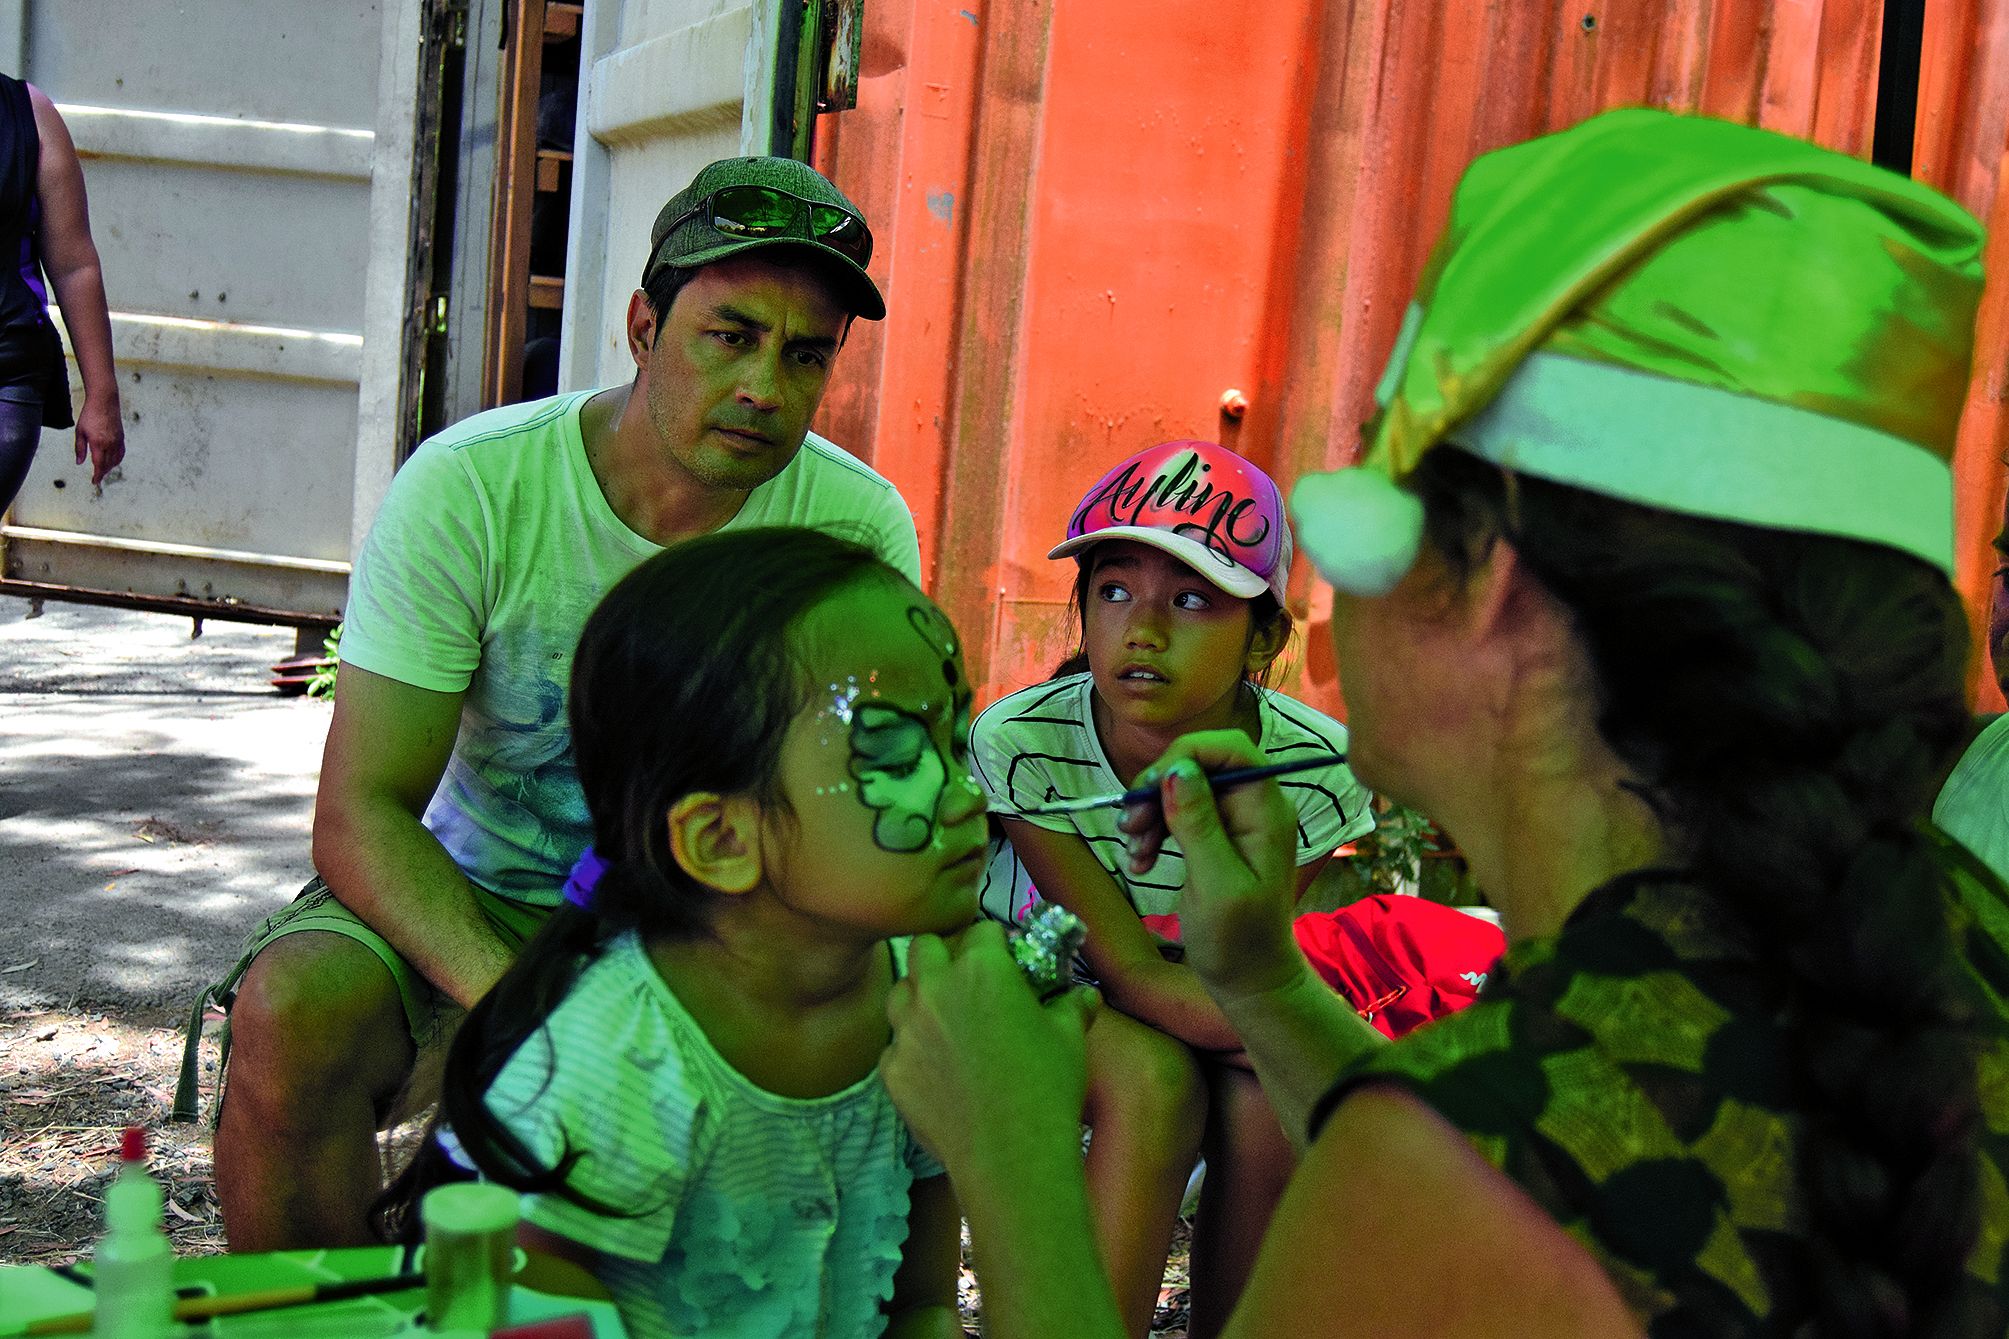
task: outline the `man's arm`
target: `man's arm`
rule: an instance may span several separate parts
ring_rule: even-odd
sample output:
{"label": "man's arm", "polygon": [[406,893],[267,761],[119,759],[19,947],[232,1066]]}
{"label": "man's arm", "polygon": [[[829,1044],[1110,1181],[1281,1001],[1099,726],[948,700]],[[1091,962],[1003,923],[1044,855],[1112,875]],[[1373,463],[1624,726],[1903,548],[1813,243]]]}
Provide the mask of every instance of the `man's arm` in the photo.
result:
{"label": "man's arm", "polygon": [[447,996],[469,1007],[502,975],[513,955],[480,913],[471,884],[420,820],[443,774],[456,737],[464,694],[424,690],[344,662],[323,760],[313,831],[314,866],[337,896]]}
{"label": "man's arm", "polygon": [[877,503],[863,519],[875,538],[872,546],[881,558],[920,588],[928,589],[922,575],[917,531],[913,514],[899,493],[889,485]]}

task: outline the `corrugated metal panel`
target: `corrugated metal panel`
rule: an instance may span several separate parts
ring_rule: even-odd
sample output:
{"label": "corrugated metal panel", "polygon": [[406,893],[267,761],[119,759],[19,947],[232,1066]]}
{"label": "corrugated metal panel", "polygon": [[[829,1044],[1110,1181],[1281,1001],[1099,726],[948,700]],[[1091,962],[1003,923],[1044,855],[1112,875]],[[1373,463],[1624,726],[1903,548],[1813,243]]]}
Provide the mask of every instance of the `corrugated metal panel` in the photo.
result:
{"label": "corrugated metal panel", "polygon": [[[1990,544],[2003,518],[2005,454],[2009,447],[2009,247],[2009,205],[2000,190],[2009,138],[2009,0],[1927,0],[1914,165],[1915,176],[1949,193],[1990,224],[1991,243],[1985,266],[1990,277],[1977,327],[1975,367],[1955,458],[1959,583],[1976,632],[1977,649],[1985,647],[1990,587],[1998,561]],[[1977,703],[1980,710],[2003,711],[2005,702],[1986,666],[1984,649],[1973,666]]]}
{"label": "corrugated metal panel", "polygon": [[344,603],[348,560],[392,474],[407,292],[420,23],[417,0],[303,0],[235,6],[100,1],[14,7],[21,61],[9,67],[55,95],[85,165],[95,242],[103,261],[129,453],[115,483],[100,490],[81,484],[68,431],[49,433],[0,537],[3,576],[81,593],[262,610],[269,616],[333,621]]}
{"label": "corrugated metal panel", "polygon": [[[1726,116],[1866,155],[1873,121],[1881,0],[1593,0],[1589,3],[1285,0],[1234,9],[1148,0],[938,4],[879,0],[869,5],[859,110],[826,120],[818,158],[877,222],[890,319],[855,333],[820,426],[874,458],[916,507],[932,583],[972,642],[973,671],[992,696],[1042,677],[1073,642],[1063,608],[1071,570],[1043,559],[1080,491],[1120,456],[1170,435],[1217,436],[1287,478],[1352,459],[1382,361],[1458,175],[1474,155],[1617,105],[1642,103]],[[1964,97],[1959,114],[1920,126],[1966,174],[1958,193],[1991,200],[1995,175],[1968,169],[2000,157],[2003,96],[1971,96],[2009,79],[2008,42],[1977,47],[2009,0],[1948,0],[1928,10],[1927,52],[1955,44],[1968,56],[1927,78],[1926,99]],[[1329,707],[1337,696],[1321,597],[1300,575],[1300,612],[1310,614],[1296,689]],[[1246,395],[1245,419],[1221,412],[1227,390]]]}

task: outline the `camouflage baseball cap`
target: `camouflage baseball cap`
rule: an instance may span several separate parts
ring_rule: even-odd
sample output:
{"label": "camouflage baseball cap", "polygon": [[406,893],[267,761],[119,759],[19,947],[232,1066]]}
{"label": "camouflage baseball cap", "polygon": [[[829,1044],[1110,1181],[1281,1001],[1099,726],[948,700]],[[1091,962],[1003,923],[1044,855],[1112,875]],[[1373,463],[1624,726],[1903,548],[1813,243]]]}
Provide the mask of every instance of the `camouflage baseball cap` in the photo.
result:
{"label": "camouflage baseball cap", "polygon": [[778,157],[742,157],[711,162],[663,206],[652,229],[650,254],[644,270],[643,285],[662,267],[695,268],[762,247],[787,246],[813,253],[836,284],[843,301],[858,316],[875,320],[885,317],[884,299],[864,267],[871,255],[872,237],[860,211],[833,183],[805,163]]}

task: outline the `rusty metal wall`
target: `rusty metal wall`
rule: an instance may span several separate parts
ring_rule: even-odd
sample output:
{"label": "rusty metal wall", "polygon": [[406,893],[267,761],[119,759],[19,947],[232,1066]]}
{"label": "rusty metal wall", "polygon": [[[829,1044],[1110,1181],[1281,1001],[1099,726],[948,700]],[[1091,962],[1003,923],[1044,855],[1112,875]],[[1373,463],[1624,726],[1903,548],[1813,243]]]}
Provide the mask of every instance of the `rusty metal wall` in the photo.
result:
{"label": "rusty metal wall", "polygon": [[1955,458],[1958,581],[1976,633],[1977,654],[1973,677],[1979,710],[2004,711],[2004,699],[1986,665],[1985,647],[1990,587],[1998,561],[1991,543],[2004,518],[2005,456],[2009,449],[2009,277],[2009,202],[2001,188],[2009,145],[2009,0],[1927,0],[1914,165],[1915,176],[1947,192],[1988,223],[1991,241],[1985,263],[1989,277],[1977,326],[1976,361]]}
{"label": "rusty metal wall", "polygon": [[[1167,436],[1218,437],[1288,479],[1353,458],[1373,384],[1458,175],[1474,155],[1617,105],[1641,103],[1724,116],[1868,154],[1883,11],[1880,0],[1291,0],[1231,7],[1171,0],[872,0],[867,12],[859,109],[823,120],[817,159],[873,217],[891,316],[855,332],[818,426],[872,458],[915,506],[930,583],[965,632],[986,697],[1041,679],[1074,644],[1064,605],[1072,566],[1044,560],[1078,494],[1117,458]],[[1985,214],[1993,206],[2009,102],[2009,0],[1928,0],[1919,173]],[[1998,286],[1961,468],[1964,579],[1971,596],[2001,504],[2003,362],[2009,315]],[[1338,707],[1328,633],[1329,597],[1301,571],[1294,589],[1304,637],[1286,683],[1311,701]],[[1240,392],[1246,416],[1223,411],[1228,392]]]}

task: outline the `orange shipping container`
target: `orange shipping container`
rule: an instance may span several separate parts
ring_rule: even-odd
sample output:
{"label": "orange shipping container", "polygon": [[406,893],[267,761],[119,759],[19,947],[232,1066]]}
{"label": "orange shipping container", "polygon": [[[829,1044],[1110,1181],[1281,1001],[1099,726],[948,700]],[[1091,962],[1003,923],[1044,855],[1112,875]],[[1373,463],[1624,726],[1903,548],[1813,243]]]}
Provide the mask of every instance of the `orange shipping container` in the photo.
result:
{"label": "orange shipping container", "polygon": [[[1645,104],[1728,117],[1869,155],[1884,12],[1881,0],[1610,0],[1575,5],[1437,0],[1281,0],[1231,7],[1180,0],[874,0],[868,3],[858,110],[822,120],[816,159],[876,220],[890,319],[856,329],[819,426],[866,451],[915,506],[930,583],[965,632],[986,700],[1043,678],[1076,643],[1065,605],[1072,566],[1045,560],[1080,492],[1118,458],[1160,439],[1190,435],[1221,440],[1288,480],[1353,458],[1373,385],[1457,177],[1474,155],[1619,105]],[[2009,272],[2009,215],[1997,198],[2009,116],[2009,0],[1926,0],[1915,170],[1996,225],[1992,274]],[[1978,617],[1985,607],[2008,441],[2009,286],[1997,278],[1984,303],[1982,342],[1958,463],[1961,587]],[[1320,706],[1339,707],[1325,591],[1300,570],[1292,589],[1304,639],[1287,683]],[[1983,705],[2002,705],[1983,675]]]}

